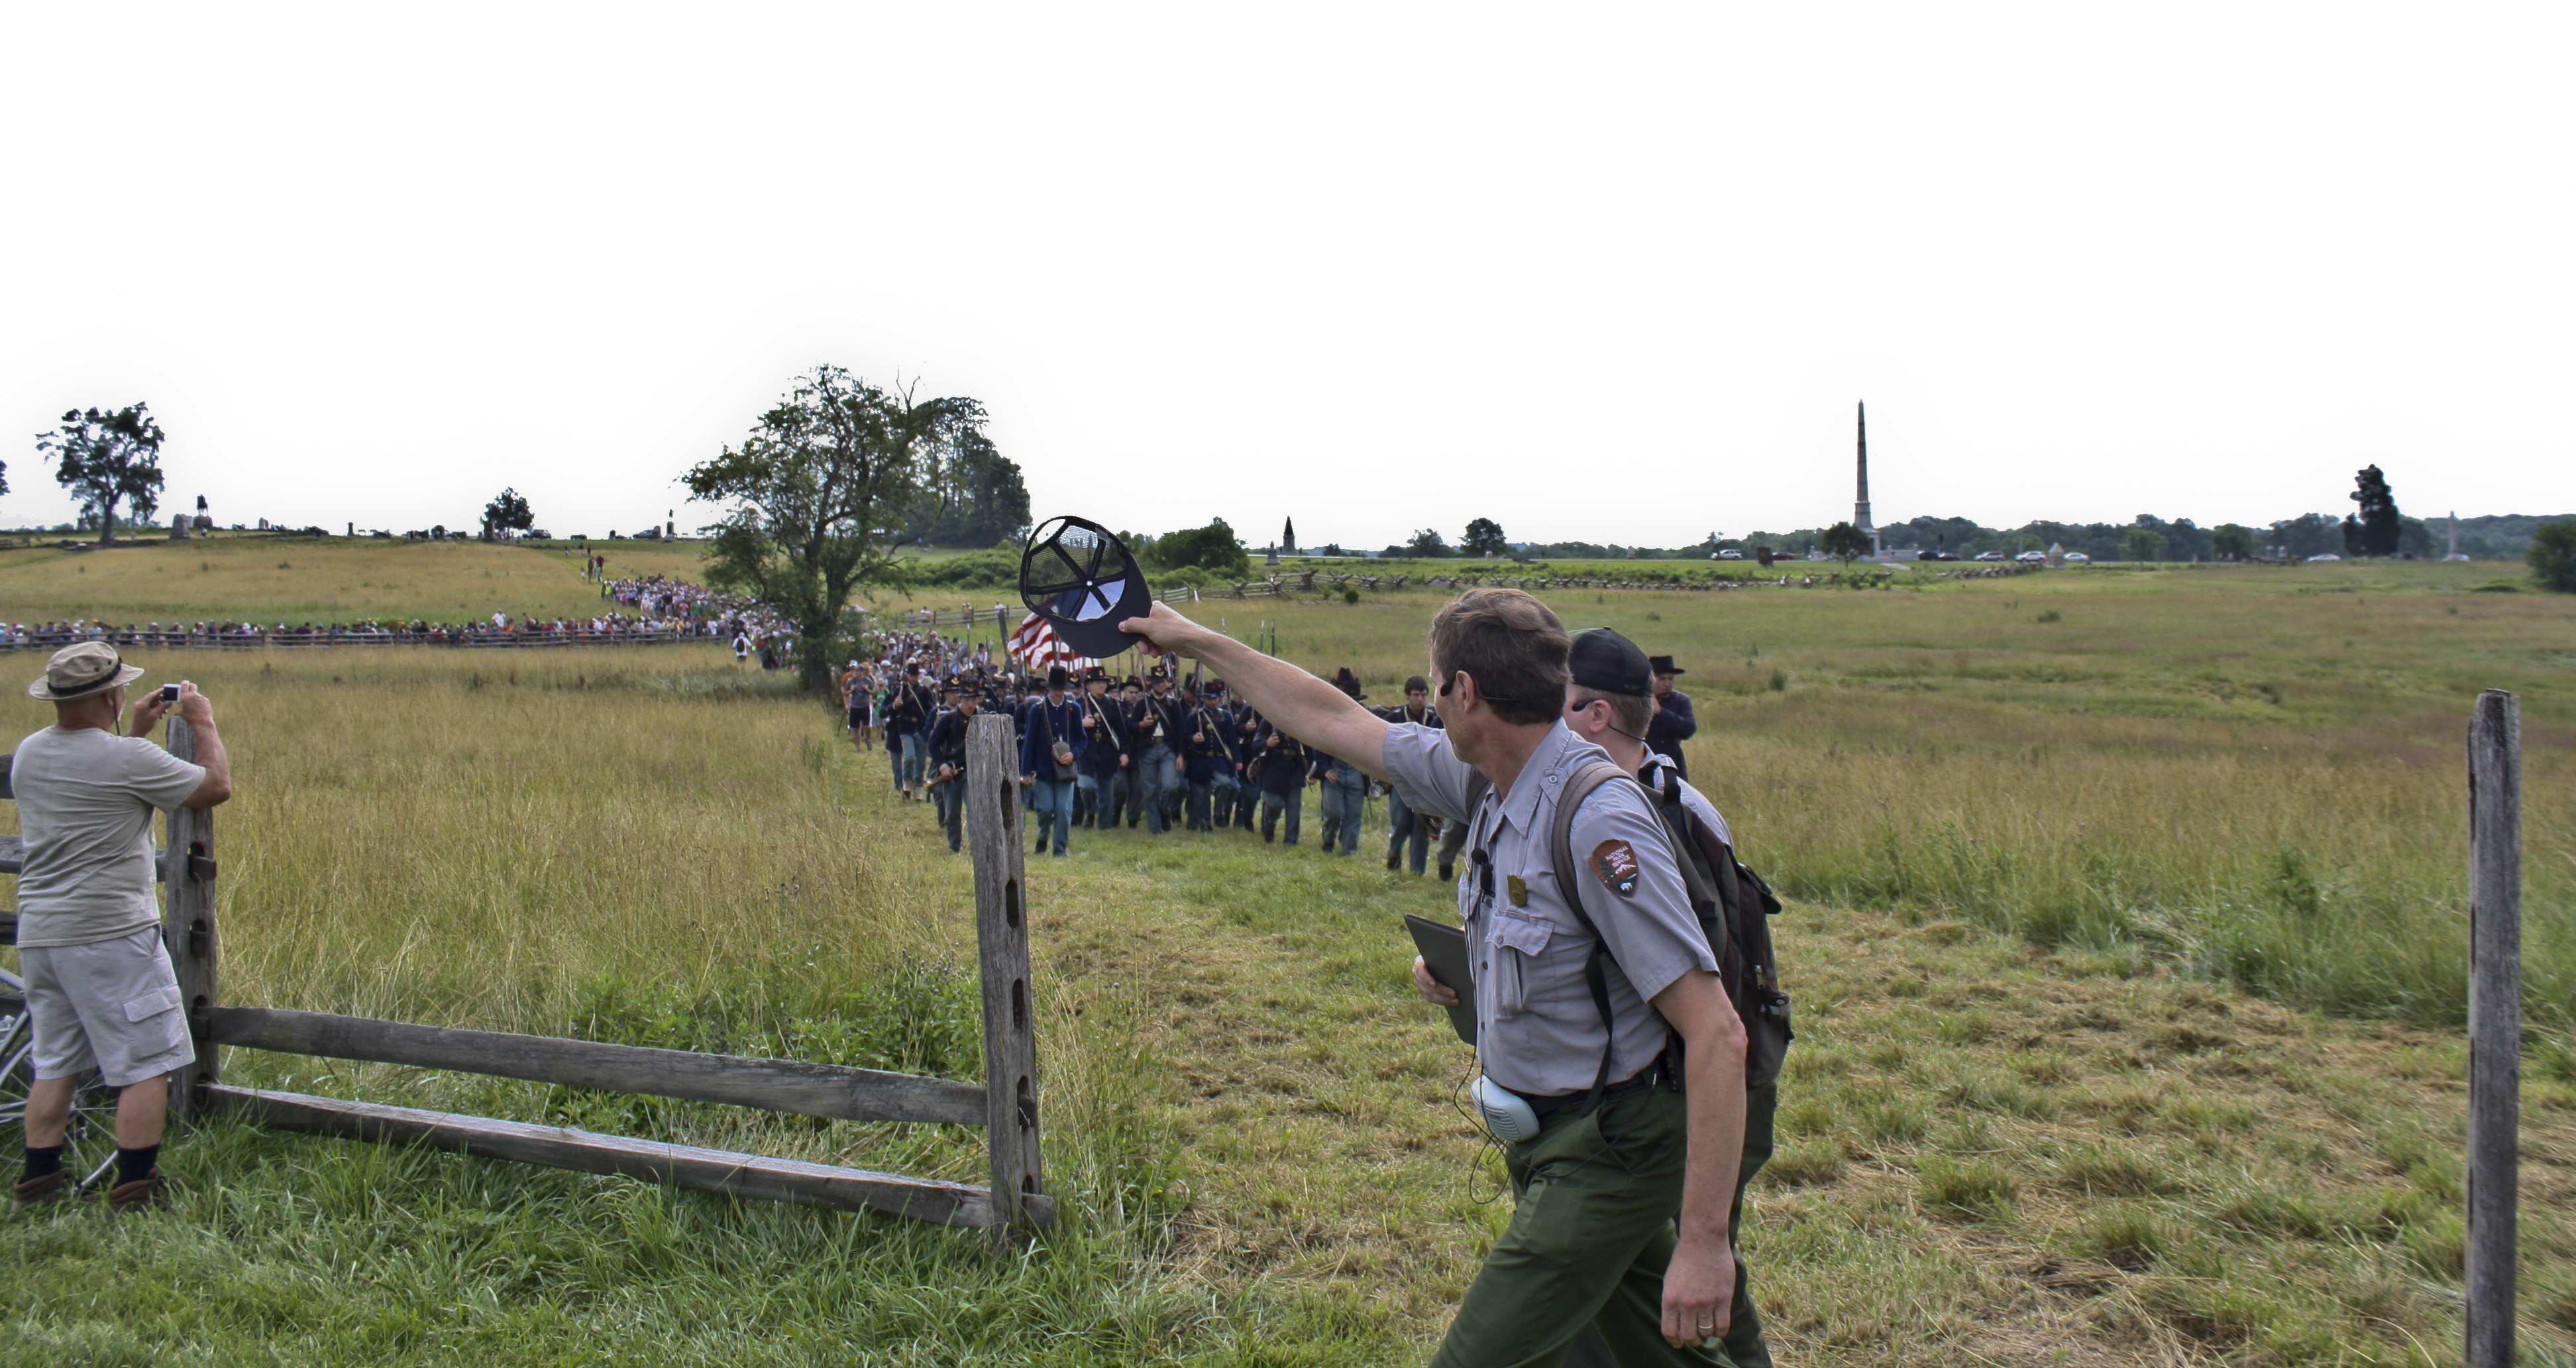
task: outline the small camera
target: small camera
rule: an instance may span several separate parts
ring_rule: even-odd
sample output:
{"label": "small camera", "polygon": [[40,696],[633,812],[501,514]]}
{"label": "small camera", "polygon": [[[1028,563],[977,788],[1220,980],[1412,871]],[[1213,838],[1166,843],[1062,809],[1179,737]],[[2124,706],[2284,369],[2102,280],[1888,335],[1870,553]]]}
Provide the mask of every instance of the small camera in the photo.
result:
{"label": "small camera", "polygon": [[161,699],[166,703],[175,703],[180,699],[181,685],[177,683],[168,683],[161,686],[160,693]]}

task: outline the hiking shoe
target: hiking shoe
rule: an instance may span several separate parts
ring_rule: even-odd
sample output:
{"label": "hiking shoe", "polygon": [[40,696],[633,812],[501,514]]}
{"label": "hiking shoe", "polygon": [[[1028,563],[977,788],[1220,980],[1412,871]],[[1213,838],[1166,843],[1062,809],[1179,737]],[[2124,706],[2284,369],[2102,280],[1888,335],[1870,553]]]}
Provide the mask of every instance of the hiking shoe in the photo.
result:
{"label": "hiking shoe", "polygon": [[166,1210],[170,1205],[170,1192],[173,1185],[160,1174],[156,1165],[145,1177],[113,1186],[108,1195],[112,1215],[137,1214],[148,1211]]}
{"label": "hiking shoe", "polygon": [[74,1193],[71,1176],[67,1171],[58,1169],[52,1173],[20,1180],[14,1184],[11,1211],[15,1214],[37,1205],[66,1198]]}

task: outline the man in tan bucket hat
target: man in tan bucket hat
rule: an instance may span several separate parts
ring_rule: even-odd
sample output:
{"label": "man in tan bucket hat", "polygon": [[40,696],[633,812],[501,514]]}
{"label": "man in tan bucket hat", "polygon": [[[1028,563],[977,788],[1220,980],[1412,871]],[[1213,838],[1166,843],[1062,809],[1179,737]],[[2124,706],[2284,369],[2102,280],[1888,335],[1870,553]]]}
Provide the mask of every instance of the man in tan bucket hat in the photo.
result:
{"label": "man in tan bucket hat", "polygon": [[[118,1212],[162,1205],[165,1185],[156,1163],[167,1111],[167,1076],[195,1061],[180,989],[163,943],[154,894],[152,819],[156,809],[213,807],[230,797],[229,765],[207,698],[183,682],[174,703],[155,691],[132,709],[130,735],[118,731],[127,714],[127,685],[143,673],[104,642],[83,642],[58,651],[27,693],[57,706],[57,723],[25,738],[15,752],[10,773],[25,849],[19,884],[19,946],[34,1048],[34,1077],[25,1112],[26,1168],[13,1190],[14,1209],[68,1195],[75,1181],[61,1162],[70,1105],[79,1077],[94,1068],[119,1095],[115,1124],[118,1170],[109,1201]],[[147,736],[173,706],[194,727],[201,764],[179,760]]]}

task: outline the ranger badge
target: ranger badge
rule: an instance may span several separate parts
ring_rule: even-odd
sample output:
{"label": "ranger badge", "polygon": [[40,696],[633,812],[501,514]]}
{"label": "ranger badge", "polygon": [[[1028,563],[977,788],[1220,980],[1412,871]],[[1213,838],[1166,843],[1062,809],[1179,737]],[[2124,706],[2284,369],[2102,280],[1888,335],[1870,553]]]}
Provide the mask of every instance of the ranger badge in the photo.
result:
{"label": "ranger badge", "polygon": [[1633,894],[1638,881],[1640,867],[1632,847],[1625,840],[1611,839],[1600,844],[1592,854],[1590,862],[1593,870],[1605,885],[1624,896]]}

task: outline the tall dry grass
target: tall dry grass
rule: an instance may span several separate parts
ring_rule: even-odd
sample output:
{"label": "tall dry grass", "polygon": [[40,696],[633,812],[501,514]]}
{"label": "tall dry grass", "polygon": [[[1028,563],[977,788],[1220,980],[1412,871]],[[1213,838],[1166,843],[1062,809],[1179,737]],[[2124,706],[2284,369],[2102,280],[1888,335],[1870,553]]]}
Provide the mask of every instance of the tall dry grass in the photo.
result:
{"label": "tall dry grass", "polygon": [[[2435,1024],[2460,1021],[2466,1007],[2464,725],[2479,688],[2506,687],[2522,695],[2526,733],[2526,978],[2530,1018],[2558,1032],[2576,1024],[2576,731],[2576,598],[2493,591],[2494,566],[2356,566],[2056,573],[2003,581],[1932,583],[1909,591],[1755,590],[1720,594],[1542,591],[1570,627],[1610,626],[1685,665],[1701,728],[1688,746],[1694,778],[1729,815],[1747,857],[1795,897],[1969,921],[2132,960],[2153,953],[2300,1005]],[[1445,594],[1364,592],[1361,603],[1208,599],[1187,611],[1246,640],[1263,619],[1278,623],[1282,654],[1322,673],[1353,666],[1376,705],[1395,701],[1401,679],[1424,669],[1426,622]]]}

